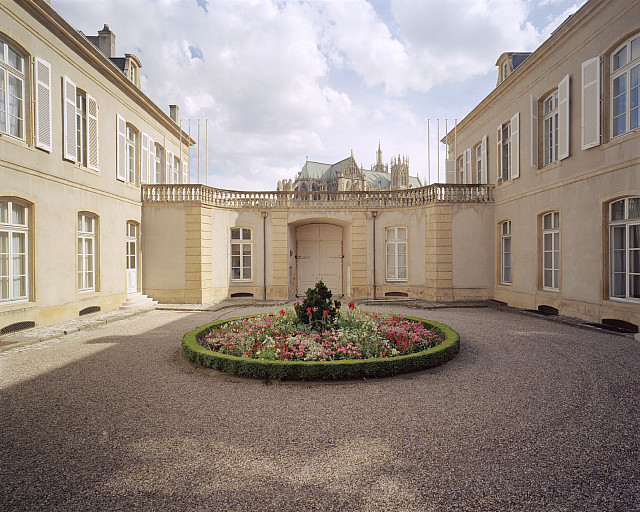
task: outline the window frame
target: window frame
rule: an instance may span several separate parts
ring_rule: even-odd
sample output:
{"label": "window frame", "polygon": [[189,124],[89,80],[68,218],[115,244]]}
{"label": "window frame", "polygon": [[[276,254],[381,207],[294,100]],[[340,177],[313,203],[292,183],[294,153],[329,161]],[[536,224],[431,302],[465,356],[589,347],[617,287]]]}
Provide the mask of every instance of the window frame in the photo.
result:
{"label": "window frame", "polygon": [[[26,100],[25,96],[27,77],[27,64],[29,60],[25,53],[14,45],[9,43],[5,37],[0,34],[0,46],[2,46],[2,57],[0,60],[0,73],[2,80],[2,85],[0,89],[0,94],[4,103],[4,110],[0,111],[4,116],[4,120],[0,119],[5,125],[0,124],[0,133],[24,142],[26,142],[26,131],[27,127],[26,118]],[[20,83],[19,91],[20,97],[12,96],[18,99],[19,103],[18,116],[11,116],[18,120],[18,130],[17,134],[11,133],[9,117],[10,98],[9,83],[11,77]],[[14,68],[9,62],[10,49],[20,60],[21,69]]]}
{"label": "window frame", "polygon": [[[408,226],[387,226],[385,229],[385,280],[389,282],[408,282],[408,277],[409,266],[408,259]],[[404,266],[400,265],[400,247],[404,247]],[[400,230],[404,230],[404,238],[398,237]],[[400,270],[404,268],[404,276],[401,276]],[[393,234],[393,238],[388,237],[391,231]],[[391,268],[393,275],[390,275],[389,269]],[[393,259],[390,263],[389,259],[390,255]],[[388,249],[392,248],[391,254]]]}
{"label": "window frame", "polygon": [[[608,249],[609,263],[608,275],[609,279],[609,299],[619,301],[631,302],[635,303],[640,302],[640,267],[631,272],[630,263],[634,260],[630,256],[631,251],[637,252],[637,258],[640,262],[640,211],[636,217],[631,218],[629,205],[633,199],[638,204],[636,208],[640,209],[640,196],[630,196],[611,201],[607,207],[609,245]],[[624,296],[616,295],[616,274],[623,274]],[[623,203],[622,218],[613,218],[614,205]],[[631,284],[630,279],[633,275],[637,281],[637,296],[630,296]],[[631,230],[632,226],[638,231],[636,245],[631,248]],[[615,265],[621,260],[616,258],[616,251],[623,252],[622,264],[624,268],[619,271]],[[614,235],[615,231],[623,231],[622,241],[624,246],[616,248],[616,241],[621,240]]]}
{"label": "window frame", "polygon": [[[97,291],[98,257],[97,235],[98,231],[98,216],[90,212],[79,212],[77,216],[77,252],[77,279],[76,283],[78,292],[83,293]],[[83,229],[86,225],[85,220],[91,220],[91,231]],[[86,251],[88,245],[91,245],[91,253]],[[90,274],[92,278],[91,283],[87,282]]]}
{"label": "window frame", "polygon": [[86,92],[76,87],[76,163],[85,167],[87,167],[88,161],[88,121],[87,98]]}
{"label": "window frame", "polygon": [[[6,203],[6,217],[3,221],[1,206],[0,210],[0,233],[6,234],[6,252],[0,252],[0,305],[9,303],[24,302],[29,301],[30,289],[30,207],[26,202],[7,197],[0,199],[0,203]],[[23,272],[17,275],[17,279],[24,279],[23,287],[24,293],[16,296],[14,287],[16,279],[15,266],[16,254],[22,259],[22,268]],[[24,222],[20,223],[13,221],[14,205],[23,210]],[[14,242],[14,236],[22,237],[24,250],[16,253]],[[7,295],[3,298],[2,285],[2,280],[6,280]],[[5,261],[5,271],[2,270],[2,261],[4,255]],[[0,251],[2,251],[2,245],[0,245]]]}
{"label": "window frame", "polygon": [[[499,223],[500,243],[500,284],[505,285],[511,285],[513,280],[512,271],[512,229],[511,220],[506,220]],[[508,240],[508,251],[505,250],[505,246]],[[506,277],[507,272],[506,271],[508,268],[508,277]],[[507,253],[508,255],[508,266],[507,264]]]}
{"label": "window frame", "polygon": [[[635,33],[616,48],[610,55],[610,71],[609,76],[610,98],[610,127],[611,140],[626,134],[640,129],[640,102],[636,102],[635,107],[631,107],[632,88],[636,95],[640,97],[640,33]],[[623,77],[625,90],[619,94],[615,96],[615,81]],[[616,99],[623,98],[624,106],[624,113],[616,115],[615,113]],[[616,68],[615,58],[624,50],[626,54],[625,59],[627,61]],[[616,120],[624,115],[624,130],[616,133]],[[634,71],[638,74],[638,83],[632,87],[631,76]],[[636,119],[636,125],[632,128],[631,123],[632,111],[635,111]],[[633,59],[634,42],[638,55]]]}
{"label": "window frame", "polygon": [[[140,132],[131,124],[127,123],[125,135],[125,159],[126,163],[125,168],[125,182],[136,185],[140,171],[140,167],[138,155],[138,149],[140,142]],[[133,140],[129,137],[133,134]],[[131,164],[133,164],[133,168],[132,170]]]}
{"label": "window frame", "polygon": [[[229,249],[230,253],[230,281],[235,282],[248,282],[253,281],[253,228],[240,226],[230,228],[229,236],[230,244]],[[244,258],[249,256],[249,265],[244,265]],[[234,265],[234,257],[238,258],[239,265]],[[234,246],[238,246],[238,254],[234,254]],[[238,277],[234,277],[234,270],[238,269]],[[238,232],[238,238],[234,238],[234,232]],[[245,238],[247,231],[249,236]],[[248,248],[248,254],[244,251]],[[249,275],[245,275],[247,271]]]}
{"label": "window frame", "polygon": [[163,184],[163,160],[164,150],[160,144],[154,142],[154,156],[153,154],[154,170],[153,178],[155,184]]}
{"label": "window frame", "polygon": [[[554,291],[559,291],[560,285],[560,217],[558,210],[545,213],[541,215],[542,258],[541,262],[542,274],[542,286],[543,290]],[[550,272],[551,282],[547,280],[548,271]],[[547,226],[547,219],[551,219]],[[550,240],[550,246],[547,244]]]}
{"label": "window frame", "polygon": [[[500,174],[503,182],[509,181],[512,173],[511,164],[511,153],[512,149],[511,144],[511,122],[502,123],[501,129],[500,166]],[[506,154],[504,153],[506,148]],[[506,162],[506,168],[504,167]],[[507,135],[505,139],[505,134]]]}
{"label": "window frame", "polygon": [[558,131],[559,113],[558,90],[556,89],[544,98],[543,103],[543,118],[542,122],[543,140],[543,167],[549,165],[558,161]]}

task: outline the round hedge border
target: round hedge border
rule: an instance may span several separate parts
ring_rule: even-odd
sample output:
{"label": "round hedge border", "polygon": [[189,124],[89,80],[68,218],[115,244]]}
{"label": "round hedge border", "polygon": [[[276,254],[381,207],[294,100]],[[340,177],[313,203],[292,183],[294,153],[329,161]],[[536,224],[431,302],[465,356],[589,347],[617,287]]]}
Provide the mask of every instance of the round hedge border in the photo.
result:
{"label": "round hedge border", "polygon": [[249,318],[245,316],[221,320],[201,326],[184,335],[182,341],[182,353],[189,362],[216,369],[227,373],[260,379],[269,379],[281,381],[292,380],[304,381],[317,380],[339,380],[386,377],[423,370],[441,365],[452,359],[459,352],[460,340],[459,334],[448,326],[434,321],[413,317],[404,317],[422,323],[434,328],[446,338],[441,344],[422,352],[406,355],[387,358],[375,358],[355,360],[321,361],[286,361],[253,359],[221,354],[205,348],[198,344],[197,339],[211,330],[215,326],[243,318]]}

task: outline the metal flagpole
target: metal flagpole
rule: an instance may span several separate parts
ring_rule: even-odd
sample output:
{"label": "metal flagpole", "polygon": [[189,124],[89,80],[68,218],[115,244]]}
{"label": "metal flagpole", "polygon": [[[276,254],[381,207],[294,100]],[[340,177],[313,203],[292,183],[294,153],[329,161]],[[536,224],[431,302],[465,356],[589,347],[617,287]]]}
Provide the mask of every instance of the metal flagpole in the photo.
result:
{"label": "metal flagpole", "polygon": [[[180,162],[183,162],[184,156],[182,146],[182,136],[181,119],[179,119],[179,125],[180,139],[179,150],[180,158]],[[184,173],[180,173],[180,168],[178,171],[179,175],[182,174],[182,180],[184,184]]]}
{"label": "metal flagpole", "polygon": [[205,119],[205,184],[209,185],[208,184],[208,119],[209,118]]}
{"label": "metal flagpole", "polygon": [[454,119],[455,124],[454,131],[454,162],[458,161],[457,160],[457,119]]}
{"label": "metal flagpole", "polygon": [[446,118],[445,121],[445,182],[447,181],[446,166],[446,162],[448,155],[448,118]]}
{"label": "metal flagpole", "polygon": [[428,135],[427,139],[428,159],[428,174],[427,185],[430,184],[430,121],[428,117],[427,119],[427,129]]}
{"label": "metal flagpole", "polygon": [[440,163],[439,154],[439,142],[440,144],[439,137],[439,117],[437,120],[437,163],[438,179],[438,183],[440,183],[440,166],[439,161]]}
{"label": "metal flagpole", "polygon": [[200,144],[200,119],[198,119],[197,132],[197,162],[198,176],[200,172],[200,150],[199,152]]}

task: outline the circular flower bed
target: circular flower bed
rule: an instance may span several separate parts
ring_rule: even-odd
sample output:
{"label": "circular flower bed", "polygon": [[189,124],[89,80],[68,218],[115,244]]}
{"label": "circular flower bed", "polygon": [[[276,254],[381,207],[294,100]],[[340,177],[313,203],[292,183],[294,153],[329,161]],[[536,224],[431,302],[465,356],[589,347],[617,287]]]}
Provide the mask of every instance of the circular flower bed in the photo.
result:
{"label": "circular flower bed", "polygon": [[[342,379],[351,378],[380,377],[424,369],[441,364],[454,357],[459,348],[459,335],[446,325],[416,318],[359,311],[352,302],[346,312],[338,310],[331,316],[325,311],[301,311],[300,304],[296,302],[295,309],[299,311],[285,310],[272,314],[226,320],[203,326],[187,334],[183,339],[183,351],[188,360],[231,373],[255,377],[283,380]],[[300,322],[308,312],[309,323]],[[314,321],[312,313],[318,313]]]}

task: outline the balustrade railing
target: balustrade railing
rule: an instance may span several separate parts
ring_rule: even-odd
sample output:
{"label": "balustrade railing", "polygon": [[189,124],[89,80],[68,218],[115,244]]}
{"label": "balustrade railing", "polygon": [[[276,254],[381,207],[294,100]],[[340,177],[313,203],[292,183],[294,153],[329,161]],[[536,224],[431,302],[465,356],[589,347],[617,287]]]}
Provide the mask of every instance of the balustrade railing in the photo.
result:
{"label": "balustrade railing", "polygon": [[226,208],[386,208],[417,207],[434,203],[493,203],[493,185],[434,184],[423,187],[403,190],[381,191],[238,191],[213,188],[200,184],[187,184],[183,185],[142,185],[142,203],[197,203]]}

